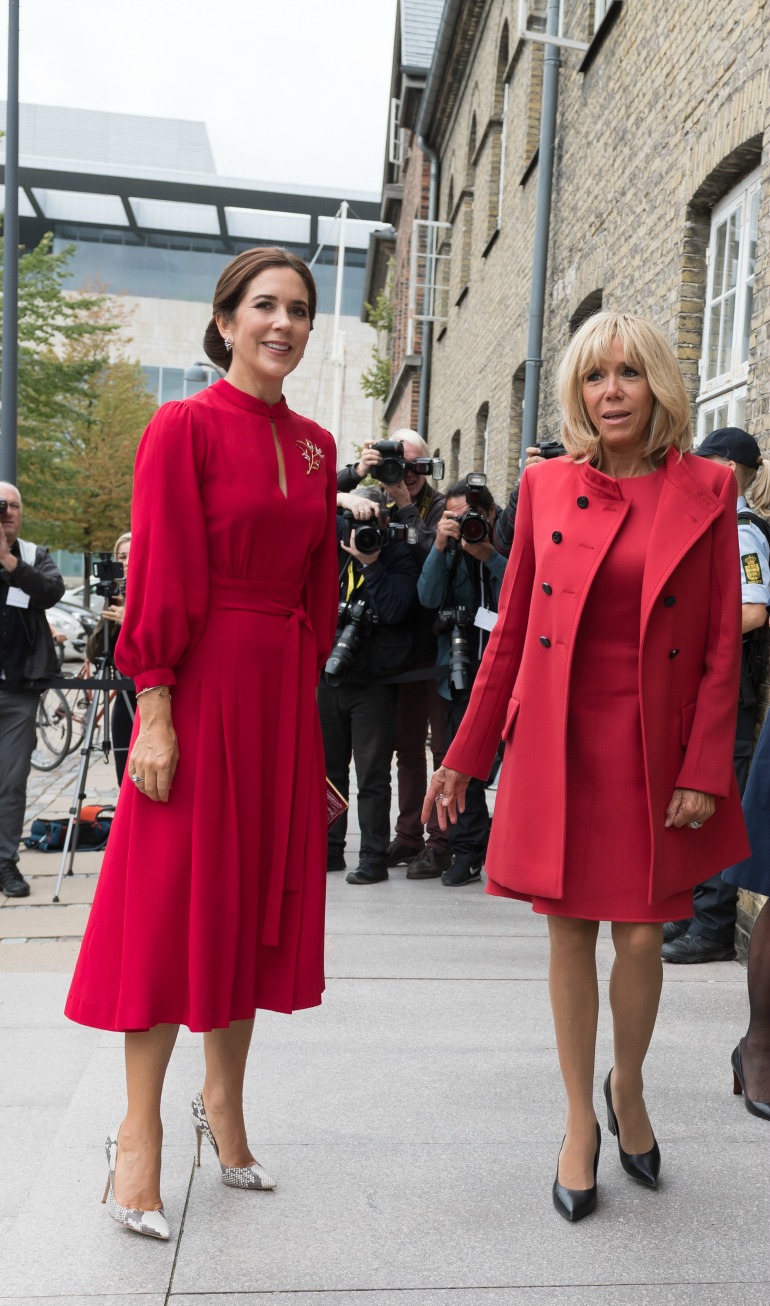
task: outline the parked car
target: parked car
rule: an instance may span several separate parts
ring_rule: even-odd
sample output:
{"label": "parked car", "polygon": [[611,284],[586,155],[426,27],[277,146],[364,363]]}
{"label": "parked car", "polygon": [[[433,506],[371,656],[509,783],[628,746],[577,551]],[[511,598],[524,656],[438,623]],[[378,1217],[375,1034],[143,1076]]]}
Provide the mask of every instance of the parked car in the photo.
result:
{"label": "parked car", "polygon": [[66,637],[64,648],[64,660],[75,659],[82,660],[88,636],[97,624],[98,614],[78,603],[70,601],[69,596],[66,596],[51,608],[47,610],[49,625],[53,628],[63,632]]}

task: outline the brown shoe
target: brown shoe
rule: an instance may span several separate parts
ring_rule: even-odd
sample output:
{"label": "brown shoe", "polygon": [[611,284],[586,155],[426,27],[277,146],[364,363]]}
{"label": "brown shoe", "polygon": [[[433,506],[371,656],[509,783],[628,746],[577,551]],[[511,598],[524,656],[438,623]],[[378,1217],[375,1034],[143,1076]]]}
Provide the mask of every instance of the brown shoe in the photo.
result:
{"label": "brown shoe", "polygon": [[441,851],[428,844],[421,855],[407,865],[406,878],[411,879],[422,879],[439,878],[444,870],[452,864],[452,855],[450,851]]}

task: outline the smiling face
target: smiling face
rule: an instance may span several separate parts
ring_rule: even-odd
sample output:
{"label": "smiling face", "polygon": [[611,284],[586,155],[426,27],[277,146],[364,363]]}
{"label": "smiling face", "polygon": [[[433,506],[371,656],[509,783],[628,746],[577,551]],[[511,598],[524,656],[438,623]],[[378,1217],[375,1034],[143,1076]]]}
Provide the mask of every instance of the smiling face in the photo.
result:
{"label": "smiling face", "polygon": [[612,340],[610,356],[597,364],[582,381],[582,397],[590,420],[606,450],[628,453],[642,452],[648,438],[654,403],[654,397],[645,375],[626,361],[622,342],[618,336]]}
{"label": "smiling face", "polygon": [[271,404],[280,400],[284,378],[296,368],[304,353],[311,327],[307,290],[301,276],[291,268],[275,267],[266,269],[251,280],[232,318],[217,314],[217,325],[222,336],[232,339],[232,362],[227,378],[237,387],[251,393]]}

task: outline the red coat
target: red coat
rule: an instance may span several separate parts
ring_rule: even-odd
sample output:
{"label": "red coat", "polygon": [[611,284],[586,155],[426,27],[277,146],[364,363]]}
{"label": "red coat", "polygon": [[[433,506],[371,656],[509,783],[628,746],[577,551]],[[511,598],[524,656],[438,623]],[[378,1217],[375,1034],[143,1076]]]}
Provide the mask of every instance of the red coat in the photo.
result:
{"label": "red coat", "polygon": [[[646,559],[642,592],[639,687],[651,840],[650,904],[698,883],[747,855],[748,845],[733,767],[741,652],[741,599],[738,554],[735,478],[729,469],[710,460],[670,450]],[[566,819],[566,748],[572,655],[581,616],[593,579],[629,508],[618,483],[586,466],[563,458],[526,471],[521,481],[513,548],[502,589],[499,618],[489,642],[463,723],[444,760],[448,767],[482,778],[487,777],[502,733],[506,747],[486,865],[496,882],[517,894],[562,897]],[[675,787],[691,788],[717,796],[716,813],[701,830],[664,828],[665,812]],[[607,776],[606,800],[612,803],[612,776]]]}

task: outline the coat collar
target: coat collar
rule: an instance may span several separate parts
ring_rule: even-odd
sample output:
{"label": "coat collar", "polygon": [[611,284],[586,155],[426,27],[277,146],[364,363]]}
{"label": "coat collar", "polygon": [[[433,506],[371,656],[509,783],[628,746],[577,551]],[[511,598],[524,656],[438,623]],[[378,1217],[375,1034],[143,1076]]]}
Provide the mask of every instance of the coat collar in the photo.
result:
{"label": "coat collar", "polygon": [[642,590],[641,616],[643,631],[655,601],[666,581],[686,553],[724,509],[719,499],[697,473],[697,459],[690,455],[681,456],[676,450],[668,449],[665,463],[665,475],[657,510],[649,538]]}

